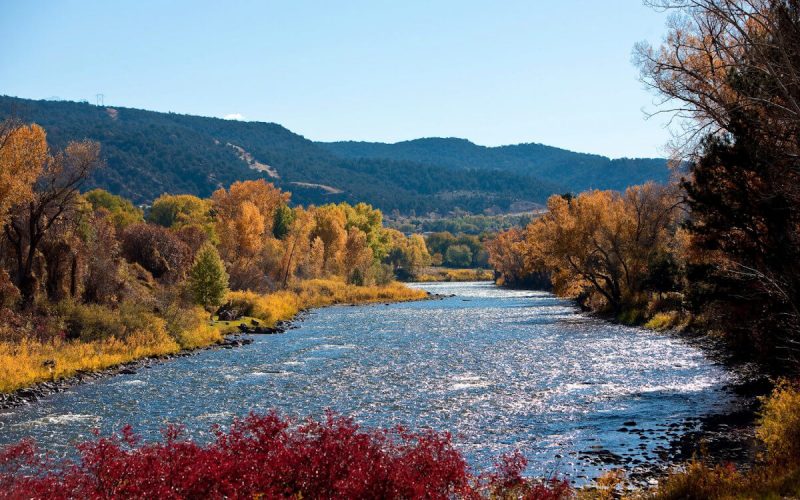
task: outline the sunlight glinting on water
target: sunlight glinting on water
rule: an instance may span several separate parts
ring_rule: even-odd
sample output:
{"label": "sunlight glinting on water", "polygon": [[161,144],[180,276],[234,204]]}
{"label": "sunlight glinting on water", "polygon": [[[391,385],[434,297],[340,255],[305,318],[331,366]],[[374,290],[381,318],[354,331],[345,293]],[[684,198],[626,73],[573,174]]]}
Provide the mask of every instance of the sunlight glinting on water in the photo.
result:
{"label": "sunlight glinting on water", "polygon": [[[86,438],[94,426],[111,433],[129,422],[148,439],[159,438],[159,429],[169,422],[182,422],[196,439],[208,439],[210,424],[228,424],[233,417],[273,408],[295,416],[320,416],[327,407],[351,416],[368,426],[407,425],[453,431],[457,443],[477,469],[490,466],[498,454],[519,448],[530,460],[530,473],[547,474],[557,470],[574,478],[591,477],[604,467],[586,454],[600,449],[620,457],[622,467],[634,468],[638,461],[654,460],[687,425],[684,419],[724,410],[734,398],[724,388],[730,376],[703,356],[702,352],[668,335],[610,324],[578,314],[572,304],[543,292],[502,290],[487,283],[423,285],[434,293],[456,295],[447,299],[403,304],[329,308],[312,312],[300,326],[282,335],[256,336],[253,344],[237,349],[206,351],[160,364],[133,375],[123,375],[80,386],[32,405],[0,415],[0,442],[7,443],[32,434],[45,447],[66,454],[75,439]],[[633,420],[636,433],[619,430]]]}

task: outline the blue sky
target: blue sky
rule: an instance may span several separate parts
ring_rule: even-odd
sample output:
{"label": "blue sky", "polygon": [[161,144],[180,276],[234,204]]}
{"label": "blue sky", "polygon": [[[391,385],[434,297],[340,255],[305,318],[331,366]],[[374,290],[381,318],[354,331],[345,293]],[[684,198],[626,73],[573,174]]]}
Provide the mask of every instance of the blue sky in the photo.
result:
{"label": "blue sky", "polygon": [[240,115],[249,120],[276,122],[313,140],[363,140],[391,142],[429,136],[462,137],[484,145],[536,142],[615,157],[662,155],[669,136],[662,118],[645,120],[642,109],[652,109],[653,96],[644,89],[631,62],[632,45],[641,40],[659,42],[665,30],[665,16],[642,5],[640,0],[486,1],[346,1],[70,1],[3,0],[0,21],[0,95],[94,101],[96,93],[105,94],[105,104],[211,116]]}

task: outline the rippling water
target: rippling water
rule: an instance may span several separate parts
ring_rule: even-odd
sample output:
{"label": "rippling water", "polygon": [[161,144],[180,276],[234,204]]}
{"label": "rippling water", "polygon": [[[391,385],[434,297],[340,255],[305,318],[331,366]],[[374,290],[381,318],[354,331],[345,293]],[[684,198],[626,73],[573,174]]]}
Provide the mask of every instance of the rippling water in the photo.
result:
{"label": "rippling water", "polygon": [[276,409],[295,416],[320,416],[327,407],[352,416],[368,426],[388,426],[399,423],[450,431],[475,468],[488,467],[499,453],[519,448],[529,459],[532,475],[558,471],[580,481],[604,467],[592,463],[599,453],[610,452],[631,470],[637,463],[664,457],[669,441],[688,429],[684,419],[724,411],[734,400],[724,388],[730,377],[723,368],[712,363],[700,351],[668,335],[610,324],[578,314],[573,305],[548,293],[499,289],[488,283],[420,284],[428,291],[456,296],[442,300],[401,304],[329,308],[313,311],[299,327],[282,335],[256,336],[254,344],[231,350],[211,350],[161,363],[132,375],[122,375],[83,385],[31,405],[0,414],[0,445],[31,435],[55,453],[68,454],[75,439],[88,438],[93,427],[109,433],[128,423],[147,438],[156,438],[166,422],[182,422],[196,439],[209,439],[209,427],[255,410]]}

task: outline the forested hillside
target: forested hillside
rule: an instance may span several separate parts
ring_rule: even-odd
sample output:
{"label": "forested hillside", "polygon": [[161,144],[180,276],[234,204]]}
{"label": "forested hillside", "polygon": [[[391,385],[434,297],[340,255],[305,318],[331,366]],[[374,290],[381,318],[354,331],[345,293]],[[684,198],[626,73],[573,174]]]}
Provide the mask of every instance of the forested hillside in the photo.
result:
{"label": "forested hillside", "polygon": [[292,201],[301,204],[366,201],[385,211],[422,214],[436,211],[443,215],[458,209],[474,213],[503,213],[517,206],[530,207],[532,203],[543,204],[550,194],[580,190],[587,186],[621,188],[649,179],[663,180],[667,173],[662,160],[610,160],[600,156],[584,155],[538,145],[522,145],[487,149],[464,140],[427,139],[392,145],[360,143],[317,144],[274,123],[244,122],[63,101],[40,101],[0,96],[0,119],[11,116],[42,125],[48,132],[48,141],[55,147],[62,147],[71,140],[91,139],[99,142],[106,167],[95,171],[87,187],[100,187],[133,200],[136,204],[149,203],[163,192],[208,196],[216,189],[238,180],[268,179],[282,189],[293,193]]}
{"label": "forested hillside", "polygon": [[669,172],[664,159],[652,158],[632,158],[610,159],[604,156],[574,152],[554,147],[534,143],[492,147],[479,146],[465,139],[451,138],[425,138],[391,144],[347,141],[317,144],[343,158],[387,159],[419,162],[450,167],[454,169],[495,169],[516,174],[536,177],[561,186],[568,191],[577,192],[589,189],[606,189],[623,190],[629,186],[650,181],[662,182],[667,180]]}

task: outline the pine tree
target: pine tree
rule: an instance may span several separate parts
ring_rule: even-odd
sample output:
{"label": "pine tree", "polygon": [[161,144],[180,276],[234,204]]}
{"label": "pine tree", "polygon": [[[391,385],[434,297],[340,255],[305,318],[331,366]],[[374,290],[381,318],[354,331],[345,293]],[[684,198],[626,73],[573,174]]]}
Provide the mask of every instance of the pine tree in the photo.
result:
{"label": "pine tree", "polygon": [[221,304],[228,290],[228,275],[219,254],[213,245],[207,244],[199,251],[189,275],[189,289],[195,302],[209,310]]}

